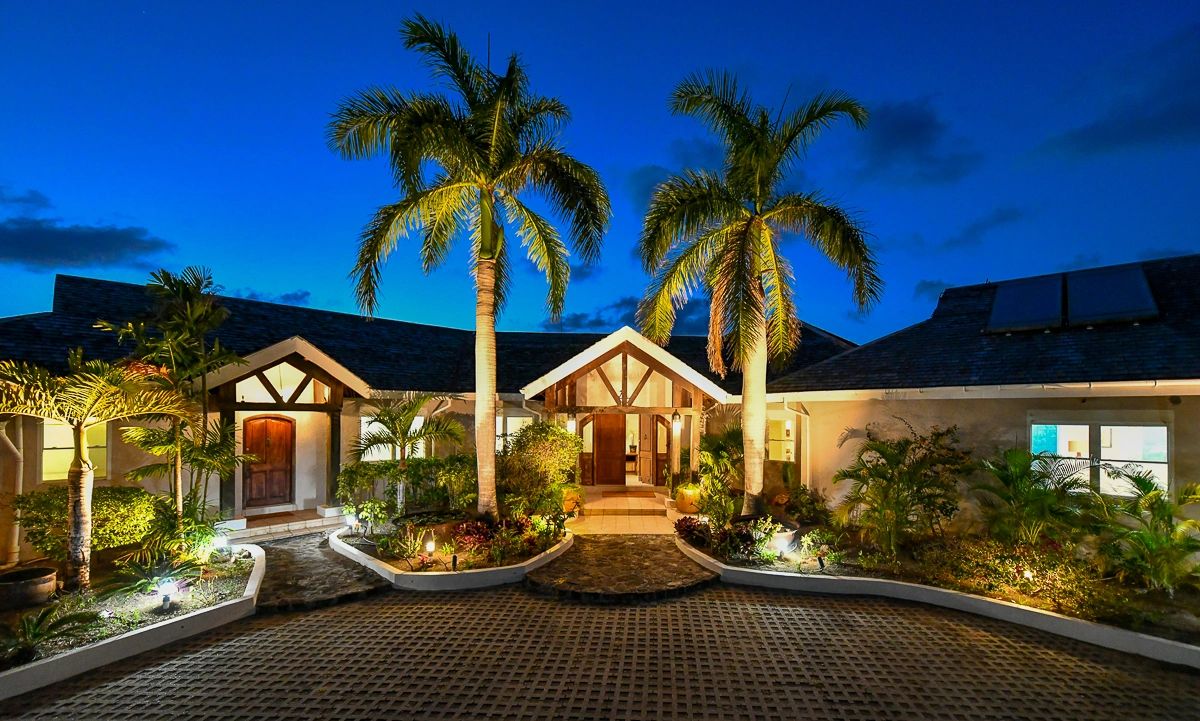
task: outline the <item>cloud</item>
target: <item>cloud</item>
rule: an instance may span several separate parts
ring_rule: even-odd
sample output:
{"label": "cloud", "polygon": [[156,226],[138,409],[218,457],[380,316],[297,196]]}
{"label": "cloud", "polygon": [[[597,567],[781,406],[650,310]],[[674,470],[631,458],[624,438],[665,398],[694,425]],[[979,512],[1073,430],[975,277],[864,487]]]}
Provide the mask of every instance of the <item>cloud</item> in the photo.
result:
{"label": "cloud", "polygon": [[1013,206],[1002,206],[995,209],[986,215],[970,223],[957,234],[948,238],[942,243],[941,247],[946,249],[978,246],[983,241],[984,237],[997,228],[1014,223],[1025,217],[1025,211]]}
{"label": "cloud", "polygon": [[[639,300],[636,296],[624,296],[609,304],[590,312],[579,312],[564,314],[558,323],[542,322],[543,329],[550,331],[573,332],[610,332],[624,326],[637,327],[636,312]],[[708,326],[708,303],[706,298],[696,298],[677,312],[674,335],[706,335]]]}
{"label": "cloud", "polygon": [[940,298],[941,293],[946,289],[952,286],[949,282],[933,279],[922,279],[915,284],[913,295],[914,300],[926,299],[936,301]]}
{"label": "cloud", "polygon": [[631,198],[639,210],[643,210],[647,207],[654,188],[659,184],[676,173],[686,169],[718,171],[722,168],[724,157],[723,145],[704,138],[694,137],[689,139],[674,139],[668,145],[667,152],[673,169],[657,164],[648,164],[636,167],[629,175],[626,182]]}
{"label": "cloud", "polygon": [[232,290],[231,295],[238,298],[281,304],[299,306],[308,306],[311,300],[311,292],[303,289],[277,294],[264,293],[248,288]]}
{"label": "cloud", "polygon": [[24,215],[32,212],[51,208],[52,204],[47,196],[37,190],[29,189],[19,194],[8,190],[5,186],[0,186],[0,206],[21,208]]}
{"label": "cloud", "polygon": [[1104,88],[1125,88],[1125,92],[1109,102],[1103,111],[1090,121],[1050,138],[1044,145],[1048,149],[1083,156],[1152,146],[1200,143],[1200,25],[1195,25],[1140,54],[1127,59],[1109,72]]}
{"label": "cloud", "polygon": [[597,276],[600,270],[599,263],[588,264],[580,263],[580,264],[570,264],[570,277],[572,281],[583,281],[588,280]]}
{"label": "cloud", "polygon": [[951,137],[946,122],[941,119],[929,98],[880,104],[871,109],[871,117],[867,131],[863,134],[862,157],[863,163],[858,172],[862,178],[880,178],[904,184],[946,184],[960,180],[979,166],[983,158],[965,139]]}
{"label": "cloud", "polygon": [[147,258],[173,250],[174,244],[152,235],[146,228],[133,226],[91,225],[68,225],[57,219],[44,219],[22,216],[0,221],[0,263],[10,263],[37,271],[45,271],[62,268],[107,267],[121,266],[145,269],[155,266]]}

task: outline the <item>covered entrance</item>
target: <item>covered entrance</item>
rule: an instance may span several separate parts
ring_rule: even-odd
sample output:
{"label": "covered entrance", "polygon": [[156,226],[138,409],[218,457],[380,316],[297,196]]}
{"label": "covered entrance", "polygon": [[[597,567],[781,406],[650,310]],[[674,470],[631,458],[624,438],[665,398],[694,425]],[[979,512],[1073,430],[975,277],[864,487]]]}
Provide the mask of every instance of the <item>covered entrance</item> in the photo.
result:
{"label": "covered entrance", "polygon": [[295,493],[295,421],[287,417],[275,415],[262,415],[246,419],[243,424],[244,453],[254,457],[253,461],[243,464],[243,506],[249,508],[293,503]]}

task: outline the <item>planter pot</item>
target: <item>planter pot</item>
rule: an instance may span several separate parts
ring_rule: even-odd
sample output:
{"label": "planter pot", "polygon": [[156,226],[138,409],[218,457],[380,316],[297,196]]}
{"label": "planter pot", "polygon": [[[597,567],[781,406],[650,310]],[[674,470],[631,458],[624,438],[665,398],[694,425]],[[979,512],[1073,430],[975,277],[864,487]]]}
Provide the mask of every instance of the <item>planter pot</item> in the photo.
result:
{"label": "planter pot", "polygon": [[700,490],[697,488],[681,488],[677,490],[676,499],[676,510],[681,513],[688,514],[699,513],[698,502],[700,495]]}
{"label": "planter pot", "polygon": [[581,510],[582,505],[582,499],[579,493],[572,491],[567,491],[564,493],[563,506],[564,512],[568,513]]}
{"label": "planter pot", "polygon": [[0,609],[8,609],[43,604],[47,602],[57,588],[57,569],[50,567],[31,567],[9,571],[0,575]]}

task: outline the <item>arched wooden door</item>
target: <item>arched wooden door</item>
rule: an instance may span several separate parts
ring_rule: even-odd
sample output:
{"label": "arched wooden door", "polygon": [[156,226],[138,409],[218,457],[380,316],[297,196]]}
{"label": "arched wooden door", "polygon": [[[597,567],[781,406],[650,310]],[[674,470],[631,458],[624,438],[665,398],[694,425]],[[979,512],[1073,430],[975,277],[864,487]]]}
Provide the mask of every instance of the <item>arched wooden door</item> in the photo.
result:
{"label": "arched wooden door", "polygon": [[291,418],[273,415],[264,415],[246,419],[243,424],[244,453],[255,456],[254,462],[243,463],[243,507],[257,507],[293,503],[294,495],[295,423]]}

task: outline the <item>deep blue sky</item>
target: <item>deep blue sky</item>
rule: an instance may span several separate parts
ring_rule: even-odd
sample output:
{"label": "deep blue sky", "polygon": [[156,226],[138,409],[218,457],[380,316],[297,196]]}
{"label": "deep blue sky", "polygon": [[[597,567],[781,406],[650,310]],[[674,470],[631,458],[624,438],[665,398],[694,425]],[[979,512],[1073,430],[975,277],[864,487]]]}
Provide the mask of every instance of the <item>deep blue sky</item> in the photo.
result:
{"label": "deep blue sky", "polygon": [[[647,280],[631,256],[649,190],[666,172],[714,162],[712,140],[695,120],[670,116],[665,98],[682,76],[707,67],[734,70],[764,104],[797,103],[818,90],[841,88],[874,112],[868,131],[837,128],[819,139],[796,179],[858,212],[874,234],[887,287],[882,303],[865,319],[854,314],[844,278],[799,239],[789,244],[801,317],[859,342],[927,317],[941,287],[1200,250],[1196,218],[1200,180],[1200,5],[1185,3],[902,3],[802,3],[793,1],[704,8],[701,3],[319,3],[0,3],[0,309],[0,316],[48,309],[55,271],[142,282],[149,268],[206,264],[228,291],[352,312],[351,268],[358,230],[376,206],[395,198],[384,163],[341,161],[324,147],[325,124],[340,98],[374,83],[421,90],[433,85],[423,65],[403,48],[396,28],[415,9],[447,23],[481,56],[491,33],[494,60],[518,50],[528,64],[536,91],[564,99],[574,116],[563,138],[570,151],[599,170],[611,194],[615,213],[600,269],[574,277],[568,297],[567,327],[600,329],[618,326]],[[386,270],[381,316],[466,327],[473,323],[473,297],[464,253],[429,278],[421,273],[413,244],[401,247]],[[544,321],[544,282],[529,269],[519,272],[501,329],[539,329]]]}

